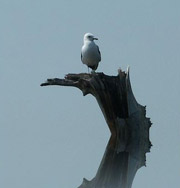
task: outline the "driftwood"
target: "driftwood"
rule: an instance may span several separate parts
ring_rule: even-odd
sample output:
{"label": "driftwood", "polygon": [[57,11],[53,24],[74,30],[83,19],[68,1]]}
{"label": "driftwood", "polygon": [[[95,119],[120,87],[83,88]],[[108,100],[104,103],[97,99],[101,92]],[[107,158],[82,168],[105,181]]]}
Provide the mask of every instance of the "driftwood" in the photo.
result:
{"label": "driftwood", "polygon": [[84,73],[78,74],[69,74],[65,76],[65,79],[48,79],[47,82],[41,84],[41,86],[55,85],[66,86],[71,86],[79,88],[83,93],[83,95],[92,94],[96,98],[111,132],[111,136],[107,146],[96,176],[90,181],[84,179],[83,182],[79,188],[131,188],[134,177],[139,168],[145,165],[146,157],[146,153],[150,151],[151,143],[149,139],[149,129],[151,125],[150,118],[146,118],[146,112],[145,107],[138,104],[133,94],[131,87],[129,75],[129,69],[125,72],[119,70],[117,76],[109,76],[102,73],[98,73],[88,74]]}

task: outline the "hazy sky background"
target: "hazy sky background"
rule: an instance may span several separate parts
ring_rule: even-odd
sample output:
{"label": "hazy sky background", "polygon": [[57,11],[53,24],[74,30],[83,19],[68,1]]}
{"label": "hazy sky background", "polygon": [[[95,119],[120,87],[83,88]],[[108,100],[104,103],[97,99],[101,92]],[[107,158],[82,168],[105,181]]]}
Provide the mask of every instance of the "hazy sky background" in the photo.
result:
{"label": "hazy sky background", "polygon": [[81,0],[77,1],[59,0],[0,0],[0,187],[5,188],[76,188],[81,184],[84,176],[89,180],[94,177],[98,168],[110,135],[109,131],[102,114],[95,99],[90,95],[83,97],[79,89],[64,87],[39,87],[48,78],[57,77],[61,78],[68,73],[74,73],[87,72],[87,67],[80,62],[80,52],[84,33],[91,32],[99,39],[98,43],[102,56],[102,61],[97,71],[112,75],[117,75],[117,70],[120,66],[124,70],[130,64],[130,74],[133,91],[138,102],[143,105],[147,105],[147,116],[151,118],[153,125],[150,131],[150,136],[153,146],[147,156],[147,166],[138,170],[132,188],[180,188],[180,99],[180,76],[179,72],[180,66],[180,0],[152,0],[148,1],[142,0],[131,1],[123,0],[105,1]]}

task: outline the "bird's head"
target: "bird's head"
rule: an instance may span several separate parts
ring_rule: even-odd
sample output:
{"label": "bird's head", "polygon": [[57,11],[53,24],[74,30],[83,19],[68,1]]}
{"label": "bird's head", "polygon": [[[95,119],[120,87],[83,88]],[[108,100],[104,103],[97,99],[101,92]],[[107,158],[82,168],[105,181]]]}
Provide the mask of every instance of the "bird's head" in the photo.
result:
{"label": "bird's head", "polygon": [[89,41],[98,40],[98,38],[95,38],[93,34],[90,33],[86,33],[84,36],[84,41]]}

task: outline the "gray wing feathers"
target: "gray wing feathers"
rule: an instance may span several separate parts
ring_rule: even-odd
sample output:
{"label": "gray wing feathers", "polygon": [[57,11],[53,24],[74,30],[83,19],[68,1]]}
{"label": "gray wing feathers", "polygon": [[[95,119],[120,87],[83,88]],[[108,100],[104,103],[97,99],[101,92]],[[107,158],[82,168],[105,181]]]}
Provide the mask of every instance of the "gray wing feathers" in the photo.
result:
{"label": "gray wing feathers", "polygon": [[100,56],[100,62],[101,60],[101,53],[98,46],[96,44],[98,51],[98,52]]}

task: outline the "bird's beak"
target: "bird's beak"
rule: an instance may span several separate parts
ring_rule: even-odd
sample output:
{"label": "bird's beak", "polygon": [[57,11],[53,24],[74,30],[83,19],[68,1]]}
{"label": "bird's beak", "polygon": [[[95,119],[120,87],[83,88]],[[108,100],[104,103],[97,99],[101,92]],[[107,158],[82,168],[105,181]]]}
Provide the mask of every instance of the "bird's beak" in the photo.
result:
{"label": "bird's beak", "polygon": [[98,40],[98,38],[93,38],[94,40]]}

